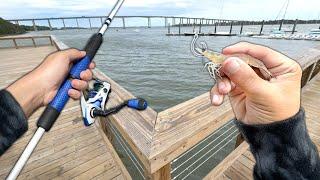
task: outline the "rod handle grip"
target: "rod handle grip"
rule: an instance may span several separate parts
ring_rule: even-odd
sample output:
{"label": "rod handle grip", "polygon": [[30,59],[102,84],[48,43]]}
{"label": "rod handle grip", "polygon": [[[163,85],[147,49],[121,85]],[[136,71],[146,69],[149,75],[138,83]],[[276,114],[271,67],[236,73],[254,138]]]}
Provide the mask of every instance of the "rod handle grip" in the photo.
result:
{"label": "rod handle grip", "polygon": [[68,91],[73,88],[72,87],[71,82],[71,78],[76,79],[80,79],[80,76],[81,72],[87,70],[91,62],[101,45],[103,39],[101,34],[94,34],[89,40],[86,45],[84,49],[86,52],[86,56],[74,64],[69,73],[70,77],[66,79],[60,87],[55,97],[54,98],[47,107],[40,117],[37,124],[38,126],[43,128],[47,131],[49,131],[65,106],[69,99]]}

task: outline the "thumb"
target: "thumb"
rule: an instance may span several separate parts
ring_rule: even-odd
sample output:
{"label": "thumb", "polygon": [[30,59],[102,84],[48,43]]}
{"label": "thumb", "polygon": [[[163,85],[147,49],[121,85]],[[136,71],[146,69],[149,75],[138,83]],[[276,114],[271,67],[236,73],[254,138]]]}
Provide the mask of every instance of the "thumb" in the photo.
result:
{"label": "thumb", "polygon": [[81,51],[74,48],[69,48],[71,49],[63,50],[62,53],[70,60],[68,61],[72,62],[76,61],[82,58],[86,55],[86,52],[85,51]]}
{"label": "thumb", "polygon": [[244,92],[249,93],[253,93],[258,91],[259,90],[255,87],[264,87],[260,85],[264,84],[264,80],[260,78],[250,66],[240,59],[236,57],[231,57],[222,63],[222,70],[236,86],[240,87]]}

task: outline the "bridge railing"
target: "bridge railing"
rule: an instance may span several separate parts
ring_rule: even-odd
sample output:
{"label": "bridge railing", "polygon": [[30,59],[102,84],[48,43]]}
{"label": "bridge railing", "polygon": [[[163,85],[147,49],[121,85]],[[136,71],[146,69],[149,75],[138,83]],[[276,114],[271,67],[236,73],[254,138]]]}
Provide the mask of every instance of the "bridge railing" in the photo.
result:
{"label": "bridge railing", "polygon": [[[115,147],[131,175],[136,179],[184,179],[189,177],[210,158],[215,157],[216,154],[226,149],[234,149],[235,142],[238,136],[238,132],[231,121],[234,117],[230,104],[227,99],[221,107],[213,107],[210,102],[209,92],[202,95],[158,113],[151,108],[144,111],[136,111],[126,108],[117,113],[106,118],[100,118],[98,124]],[[319,65],[320,54],[319,50],[314,49],[297,59],[304,70],[302,81],[303,85],[309,82],[320,69]],[[97,69],[94,72],[95,77],[110,83],[112,88],[107,105],[108,107],[116,105],[134,96],[110,78]],[[64,44],[53,37],[55,44],[61,49],[68,48]],[[202,174],[203,177],[211,171],[215,167],[207,166],[206,174]],[[239,147],[243,149],[244,145],[239,142]],[[225,157],[231,152],[225,152]]]}

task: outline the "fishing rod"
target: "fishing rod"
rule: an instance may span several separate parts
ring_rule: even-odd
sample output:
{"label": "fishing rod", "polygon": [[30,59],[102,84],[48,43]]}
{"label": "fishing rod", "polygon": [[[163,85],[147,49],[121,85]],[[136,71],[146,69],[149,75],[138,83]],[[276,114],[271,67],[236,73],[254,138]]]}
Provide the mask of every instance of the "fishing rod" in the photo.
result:
{"label": "fishing rod", "polygon": [[69,76],[60,87],[55,97],[46,108],[40,117],[37,123],[38,128],[26,147],[22,154],[11,171],[6,180],[15,180],[19,174],[29,158],[31,154],[40,140],[44,133],[49,131],[59,116],[64,107],[69,100],[68,91],[70,88],[72,90],[71,79],[80,79],[80,73],[85,70],[88,69],[89,65],[96,54],[101,45],[103,41],[103,35],[107,30],[115,16],[118,11],[123,4],[124,0],[118,0],[109,14],[106,19],[104,23],[97,33],[93,34],[88,41],[84,49],[86,52],[86,56],[73,65],[69,73]]}

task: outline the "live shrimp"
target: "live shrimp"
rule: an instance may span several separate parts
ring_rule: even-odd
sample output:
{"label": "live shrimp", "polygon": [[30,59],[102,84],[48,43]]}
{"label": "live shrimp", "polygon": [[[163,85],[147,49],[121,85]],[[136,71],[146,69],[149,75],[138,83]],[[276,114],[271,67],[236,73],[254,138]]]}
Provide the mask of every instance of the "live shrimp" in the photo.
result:
{"label": "live shrimp", "polygon": [[193,39],[191,45],[191,51],[195,56],[199,57],[203,57],[209,60],[205,65],[211,77],[216,81],[217,80],[216,76],[217,77],[221,78],[220,71],[221,65],[224,61],[230,57],[237,57],[252,67],[258,68],[263,76],[267,79],[271,79],[272,78],[272,74],[271,73],[263,63],[263,62],[251,56],[244,54],[239,54],[225,55],[208,49],[207,44],[204,42],[200,42],[201,47],[197,45],[197,43],[198,35],[196,34]]}

